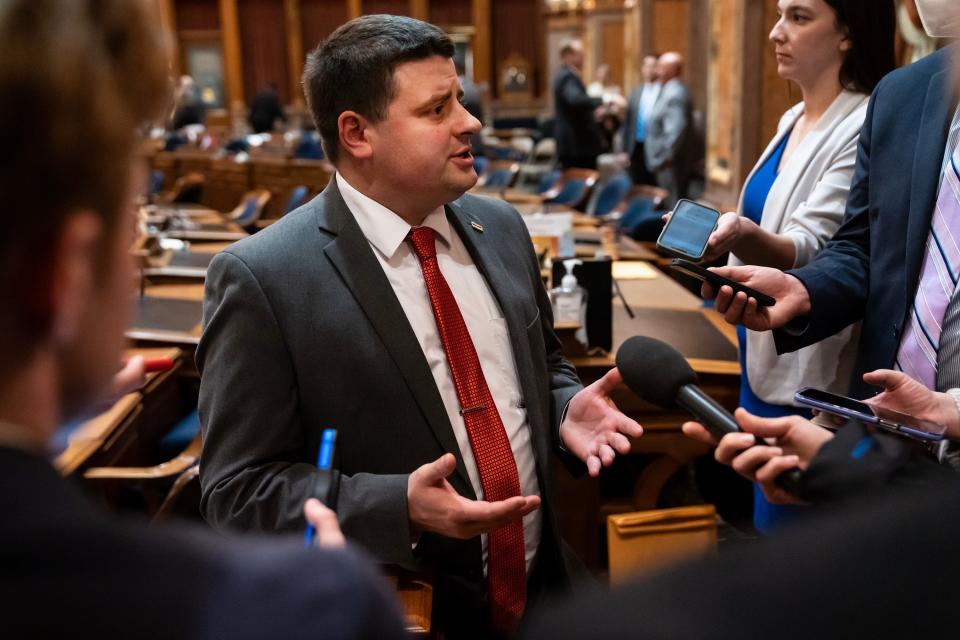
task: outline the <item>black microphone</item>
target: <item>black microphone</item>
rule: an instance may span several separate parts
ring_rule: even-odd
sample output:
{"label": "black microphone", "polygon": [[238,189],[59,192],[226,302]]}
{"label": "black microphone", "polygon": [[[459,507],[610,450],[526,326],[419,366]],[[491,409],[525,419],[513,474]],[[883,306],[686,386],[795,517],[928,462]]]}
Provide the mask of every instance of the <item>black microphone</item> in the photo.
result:
{"label": "black microphone", "polygon": [[[698,386],[698,376],[681,354],[668,344],[653,338],[642,336],[635,336],[623,343],[616,355],[616,364],[627,387],[638,397],[662,408],[682,408],[698,420],[718,439],[729,433],[743,432],[732,415]],[[794,494],[799,493],[801,473],[799,467],[778,475],[777,484]],[[755,446],[766,444],[758,437]]]}

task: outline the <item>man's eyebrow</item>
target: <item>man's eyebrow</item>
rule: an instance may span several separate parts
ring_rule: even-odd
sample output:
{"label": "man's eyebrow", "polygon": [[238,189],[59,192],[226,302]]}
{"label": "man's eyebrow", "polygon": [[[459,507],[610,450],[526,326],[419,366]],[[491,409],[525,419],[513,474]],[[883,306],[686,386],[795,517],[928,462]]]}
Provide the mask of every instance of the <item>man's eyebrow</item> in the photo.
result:
{"label": "man's eyebrow", "polygon": [[445,91],[445,92],[432,95],[431,97],[424,101],[423,101],[421,106],[427,106],[435,104],[441,102],[446,102],[451,97],[452,93],[450,90]]}

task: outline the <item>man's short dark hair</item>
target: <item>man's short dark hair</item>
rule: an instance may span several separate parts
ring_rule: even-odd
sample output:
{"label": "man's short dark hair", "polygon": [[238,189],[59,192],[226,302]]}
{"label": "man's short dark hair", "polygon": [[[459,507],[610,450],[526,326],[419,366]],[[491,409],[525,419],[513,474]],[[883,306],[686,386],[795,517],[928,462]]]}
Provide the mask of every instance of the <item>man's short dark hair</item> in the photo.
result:
{"label": "man's short dark hair", "polygon": [[326,156],[335,163],[339,155],[338,117],[345,111],[354,111],[374,123],[382,120],[394,95],[394,69],[401,63],[437,56],[453,58],[454,46],[448,35],[433,25],[408,17],[378,14],[359,17],[341,26],[307,57],[302,83],[309,107],[321,137]]}

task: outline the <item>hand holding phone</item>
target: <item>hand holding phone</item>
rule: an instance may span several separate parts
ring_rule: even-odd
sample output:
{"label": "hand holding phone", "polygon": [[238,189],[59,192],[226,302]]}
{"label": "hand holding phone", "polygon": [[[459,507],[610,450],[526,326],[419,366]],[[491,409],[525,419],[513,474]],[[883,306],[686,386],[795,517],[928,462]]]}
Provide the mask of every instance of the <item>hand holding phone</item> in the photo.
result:
{"label": "hand holding phone", "polygon": [[795,401],[799,404],[817,409],[830,414],[874,425],[884,430],[926,443],[939,442],[945,438],[946,426],[935,423],[889,409],[818,389],[808,387],[795,393]]}
{"label": "hand holding phone", "polygon": [[703,258],[711,235],[716,228],[720,215],[719,211],[689,200],[681,199],[677,204],[672,214],[663,229],[657,241],[657,247],[672,255],[696,262]]}
{"label": "hand holding phone", "polygon": [[757,300],[757,304],[762,307],[775,306],[776,300],[770,296],[732,280],[724,277],[713,271],[707,269],[683,259],[675,259],[670,263],[670,268],[712,285],[716,290],[724,286],[729,286],[736,292],[743,292],[749,297]]}

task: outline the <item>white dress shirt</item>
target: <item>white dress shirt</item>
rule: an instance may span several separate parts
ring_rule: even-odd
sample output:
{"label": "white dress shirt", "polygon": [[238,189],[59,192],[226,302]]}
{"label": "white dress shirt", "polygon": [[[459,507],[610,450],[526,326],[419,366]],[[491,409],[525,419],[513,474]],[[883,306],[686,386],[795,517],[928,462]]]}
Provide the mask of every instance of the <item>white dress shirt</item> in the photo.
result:
{"label": "white dress shirt", "polygon": [[[509,439],[519,475],[521,494],[527,496],[540,494],[530,433],[508,329],[499,304],[457,233],[450,225],[442,206],[426,217],[421,226],[435,230],[438,265],[455,298],[477,352],[483,373]],[[473,488],[479,500],[484,496],[479,473],[449,366],[442,344],[418,258],[406,239],[412,227],[395,213],[358,191],[338,173],[335,178],[341,194],[382,267],[420,344],[444,404]],[[527,571],[531,568],[541,536],[541,514],[539,509],[523,518]],[[484,568],[487,556],[487,535],[482,535]]]}

